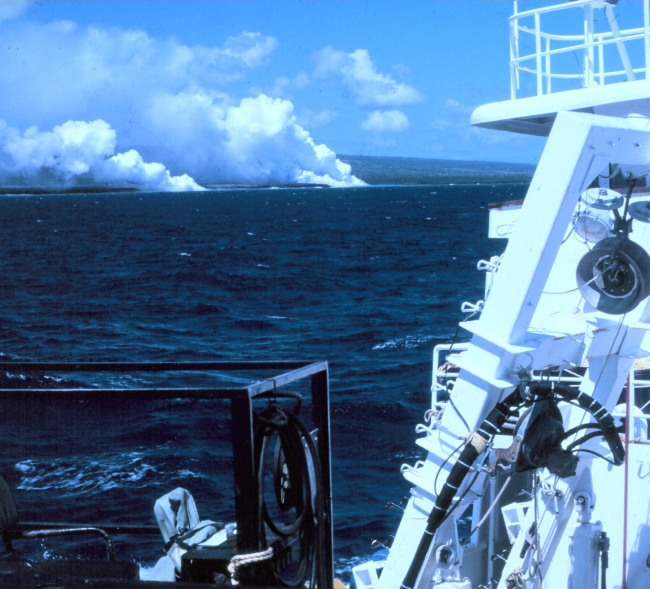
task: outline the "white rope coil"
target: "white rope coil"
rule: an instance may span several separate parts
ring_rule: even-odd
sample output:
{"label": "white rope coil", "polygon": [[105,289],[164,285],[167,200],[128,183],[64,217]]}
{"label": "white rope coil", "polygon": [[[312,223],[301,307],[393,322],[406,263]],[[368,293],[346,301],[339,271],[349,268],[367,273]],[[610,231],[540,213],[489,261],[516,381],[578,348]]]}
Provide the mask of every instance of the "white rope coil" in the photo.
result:
{"label": "white rope coil", "polygon": [[521,568],[516,568],[509,574],[505,581],[507,589],[522,589],[525,585],[523,577],[524,570]]}
{"label": "white rope coil", "polygon": [[[425,423],[435,422],[440,420],[444,412],[445,406],[440,407],[442,408],[436,409],[437,408],[430,409],[425,412],[424,417]],[[444,387],[440,387],[443,389],[444,391]]]}
{"label": "white rope coil", "polygon": [[270,547],[261,552],[242,555],[237,555],[232,558],[227,568],[231,576],[231,581],[232,585],[239,585],[238,572],[239,568],[256,562],[260,562],[271,559],[273,556],[273,548]]}
{"label": "white rope coil", "polygon": [[484,300],[480,300],[475,304],[468,302],[463,302],[461,306],[461,313],[469,313],[474,314],[478,313],[482,311],[484,306]]}
{"label": "white rope coil", "polygon": [[470,432],[464,436],[466,444],[471,445],[475,448],[478,454],[482,454],[488,447],[488,442],[477,432]]}

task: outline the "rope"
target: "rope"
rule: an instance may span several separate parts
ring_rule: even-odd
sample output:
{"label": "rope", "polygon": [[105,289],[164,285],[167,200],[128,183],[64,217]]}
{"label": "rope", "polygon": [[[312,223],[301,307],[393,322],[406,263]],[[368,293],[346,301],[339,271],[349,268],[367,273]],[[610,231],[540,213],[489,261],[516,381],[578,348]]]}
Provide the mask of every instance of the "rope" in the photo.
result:
{"label": "rope", "polygon": [[465,544],[471,537],[482,525],[487,519],[500,499],[510,481],[511,481],[512,475],[509,475],[496,497],[478,524],[474,527],[466,538],[462,540],[461,544]]}
{"label": "rope", "polygon": [[[546,481],[542,481],[541,486],[542,491],[548,496],[554,500],[556,515],[559,513],[558,500],[558,493],[556,489],[559,478],[557,475],[552,486]],[[544,511],[541,518],[540,523],[544,516],[547,508],[548,508],[548,504]]]}
{"label": "rope", "polygon": [[232,558],[227,568],[231,576],[231,581],[232,585],[239,585],[238,570],[239,568],[256,562],[260,562],[271,559],[273,556],[273,548],[270,547],[261,552],[254,553],[243,555],[237,555]]}
{"label": "rope", "polygon": [[430,409],[425,412],[424,417],[425,423],[435,422],[440,420],[444,412],[444,406],[439,409]]}
{"label": "rope", "polygon": [[523,589],[525,585],[523,577],[524,569],[522,568],[516,568],[509,574],[505,581],[506,585],[506,589]]}
{"label": "rope", "polygon": [[483,438],[478,432],[470,432],[464,436],[466,444],[473,446],[476,451],[481,455],[488,447],[488,441]]}

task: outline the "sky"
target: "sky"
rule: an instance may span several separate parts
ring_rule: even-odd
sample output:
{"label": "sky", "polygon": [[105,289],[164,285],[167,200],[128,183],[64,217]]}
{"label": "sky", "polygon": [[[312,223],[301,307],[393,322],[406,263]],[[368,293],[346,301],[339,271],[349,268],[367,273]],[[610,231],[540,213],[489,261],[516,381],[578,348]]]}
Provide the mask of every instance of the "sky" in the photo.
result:
{"label": "sky", "polygon": [[[509,99],[508,19],[513,9],[512,2],[475,0],[341,0],[95,1],[0,1],[0,175],[49,174],[66,181],[89,174],[99,181],[131,181],[174,190],[198,188],[198,181],[295,181],[350,185],[357,181],[335,154],[411,157],[537,163],[544,145],[544,139],[469,127],[470,114],[478,105]],[[519,3],[524,9],[549,3],[532,1]]]}

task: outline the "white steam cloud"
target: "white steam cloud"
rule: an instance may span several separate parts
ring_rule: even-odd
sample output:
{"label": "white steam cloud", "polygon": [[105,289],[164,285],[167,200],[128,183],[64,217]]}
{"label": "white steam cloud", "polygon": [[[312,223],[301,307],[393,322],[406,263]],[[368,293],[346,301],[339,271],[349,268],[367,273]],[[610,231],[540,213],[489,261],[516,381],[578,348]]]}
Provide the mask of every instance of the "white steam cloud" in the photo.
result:
{"label": "white steam cloud", "polygon": [[[92,179],[99,182],[129,183],[155,190],[187,190],[199,188],[198,184],[239,183],[320,183],[335,186],[363,185],[326,145],[317,145],[308,131],[299,124],[291,101],[262,95],[238,100],[219,88],[247,76],[252,69],[266,63],[278,44],[275,38],[251,31],[227,38],[223,44],[213,47],[185,45],[173,38],[152,38],[144,31],[92,26],[84,28],[69,20],[43,24],[13,18],[10,26],[1,27],[3,39],[3,71],[0,77],[0,116],[8,121],[0,124],[0,182],[15,177],[49,176],[70,182]],[[400,94],[417,92],[378,74],[387,92],[391,86]],[[324,124],[337,113],[322,111],[312,122]]]}
{"label": "white steam cloud", "polygon": [[140,155],[134,150],[114,155],[116,134],[105,121],[97,120],[91,122],[71,121],[55,127],[52,132],[41,132],[33,125],[22,134],[16,129],[7,126],[6,122],[0,119],[0,172],[10,177],[58,179],[68,183],[82,176],[112,185],[132,184],[147,190],[160,191],[191,191],[204,189],[187,175],[174,176],[160,163],[145,163]]}
{"label": "white steam cloud", "polygon": [[284,183],[317,183],[335,186],[362,185],[361,181],[352,175],[350,166],[337,159],[335,154],[326,145],[316,145],[309,133],[298,124],[290,101],[261,95],[254,98],[246,98],[234,105],[227,96],[198,89],[174,95],[161,96],[148,114],[148,125],[154,129],[165,145],[173,146],[176,161],[196,177],[208,177],[216,171],[222,180],[232,182],[247,181],[257,183],[279,182]]}

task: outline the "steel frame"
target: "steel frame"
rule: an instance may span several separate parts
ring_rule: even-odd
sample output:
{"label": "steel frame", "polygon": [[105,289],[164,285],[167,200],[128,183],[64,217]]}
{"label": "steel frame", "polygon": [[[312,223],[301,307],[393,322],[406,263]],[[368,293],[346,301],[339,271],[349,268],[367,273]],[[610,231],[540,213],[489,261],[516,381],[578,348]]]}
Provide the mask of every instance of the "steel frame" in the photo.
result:
{"label": "steel frame", "polygon": [[[145,372],[150,373],[188,371],[196,372],[267,371],[282,371],[279,375],[239,387],[183,388],[179,387],[163,388],[0,389],[0,401],[26,401],[43,399],[50,401],[78,400],[195,399],[229,399],[231,403],[231,415],[233,434],[232,445],[234,472],[235,508],[238,532],[237,539],[238,553],[244,554],[259,550],[257,533],[259,529],[258,488],[253,442],[253,402],[278,388],[307,377],[311,377],[312,420],[319,433],[317,447],[322,473],[325,521],[319,522],[325,532],[324,552],[321,562],[325,565],[320,577],[324,587],[333,587],[333,536],[332,532],[329,391],[328,363],[324,361],[273,361],[269,362],[133,362],[129,363],[101,362],[80,363],[64,362],[47,363],[0,362],[0,372],[11,373],[46,372],[67,373],[85,372],[96,373],[108,372],[119,373]],[[150,533],[152,526],[143,526],[138,532],[134,526],[111,524],[100,528],[135,533]],[[20,526],[24,529],[60,526],[69,524],[30,523],[22,522]]]}

